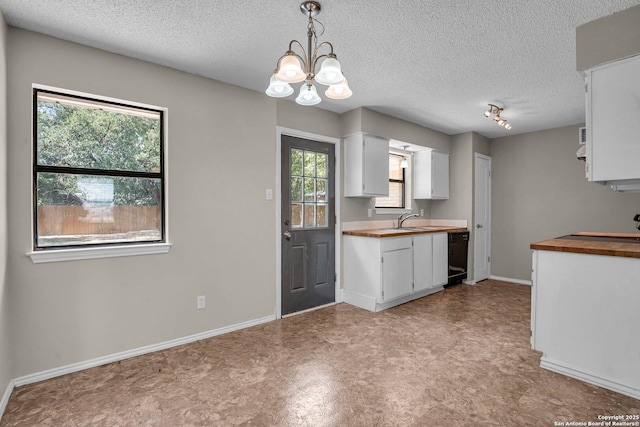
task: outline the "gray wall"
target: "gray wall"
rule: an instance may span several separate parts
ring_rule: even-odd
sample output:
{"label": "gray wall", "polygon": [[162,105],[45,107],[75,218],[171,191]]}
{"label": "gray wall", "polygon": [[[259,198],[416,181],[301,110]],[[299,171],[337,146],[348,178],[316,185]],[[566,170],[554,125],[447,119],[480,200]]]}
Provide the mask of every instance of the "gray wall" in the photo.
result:
{"label": "gray wall", "polygon": [[323,136],[337,138],[341,138],[340,119],[340,115],[332,112],[316,108],[302,107],[291,100],[277,99],[277,125],[292,129],[301,130]]}
{"label": "gray wall", "polygon": [[13,354],[9,351],[13,348],[10,342],[9,317],[9,290],[7,272],[7,175],[6,169],[7,139],[7,132],[6,128],[7,120],[6,114],[7,110],[6,54],[7,38],[7,26],[1,10],[0,13],[0,400],[10,380],[14,378],[13,367]]}
{"label": "gray wall", "polygon": [[491,143],[492,171],[492,275],[527,280],[531,279],[531,243],[580,231],[636,232],[633,215],[640,212],[640,194],[623,194],[587,181],[584,171],[584,162],[576,160],[578,125],[494,139]]}
{"label": "gray wall", "polygon": [[[273,315],[275,308],[275,201],[265,201],[265,188],[273,188],[275,181],[275,146],[276,102],[262,93],[247,90],[177,71],[10,27],[8,49],[8,104],[8,148],[9,263],[12,275],[12,333],[21,338],[14,343],[15,377]],[[34,265],[25,254],[31,249],[31,83],[37,83],[161,106],[168,108],[168,187],[170,240],[173,246],[168,254],[52,263]],[[206,295],[207,308],[195,310],[197,295]]]}
{"label": "gray wall", "polygon": [[640,4],[633,7],[588,23],[576,28],[576,68],[580,71],[588,69],[604,63],[634,55],[640,54]]}

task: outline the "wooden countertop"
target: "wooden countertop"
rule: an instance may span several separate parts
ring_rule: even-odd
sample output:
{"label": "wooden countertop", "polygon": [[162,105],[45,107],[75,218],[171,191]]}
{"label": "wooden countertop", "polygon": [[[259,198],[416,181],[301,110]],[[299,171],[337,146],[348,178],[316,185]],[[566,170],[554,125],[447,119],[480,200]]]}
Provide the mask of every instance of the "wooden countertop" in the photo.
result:
{"label": "wooden countertop", "polygon": [[467,231],[467,228],[463,227],[437,226],[427,226],[423,227],[419,227],[395,229],[394,228],[378,229],[343,231],[342,235],[347,235],[378,238],[395,237],[407,236],[420,234],[435,233],[454,231]]}
{"label": "wooden countertop", "polygon": [[[581,232],[570,235],[573,236],[594,237],[594,240],[572,240],[568,238],[556,238],[531,244],[530,248],[536,250],[541,250],[567,252],[599,255],[640,258],[640,234],[634,233],[613,233],[591,232]],[[621,241],[611,242],[599,240],[598,238],[606,238],[608,237],[612,238],[631,239],[637,239],[634,241],[625,242]]]}

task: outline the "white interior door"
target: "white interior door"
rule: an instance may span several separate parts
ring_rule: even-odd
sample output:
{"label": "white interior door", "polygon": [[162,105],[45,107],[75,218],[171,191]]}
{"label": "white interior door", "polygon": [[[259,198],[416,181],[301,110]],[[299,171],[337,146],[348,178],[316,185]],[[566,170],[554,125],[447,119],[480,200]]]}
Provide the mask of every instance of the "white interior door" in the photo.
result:
{"label": "white interior door", "polygon": [[473,226],[474,242],[474,276],[473,281],[476,282],[487,279],[490,274],[490,263],[491,211],[491,158],[475,152],[474,207],[474,222]]}

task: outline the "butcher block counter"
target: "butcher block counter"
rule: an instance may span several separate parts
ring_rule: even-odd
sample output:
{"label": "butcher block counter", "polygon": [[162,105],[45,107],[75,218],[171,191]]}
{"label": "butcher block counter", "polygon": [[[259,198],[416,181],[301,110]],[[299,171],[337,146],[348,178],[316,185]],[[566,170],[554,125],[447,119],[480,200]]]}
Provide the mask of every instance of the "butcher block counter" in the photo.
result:
{"label": "butcher block counter", "polygon": [[533,250],[532,273],[531,343],[533,348],[543,353],[540,363],[541,367],[640,399],[640,341],[637,336],[640,323],[640,287],[638,283],[640,276],[640,234],[583,232],[531,244]]}
{"label": "butcher block counter", "polygon": [[419,234],[436,233],[440,233],[454,231],[467,231],[467,227],[443,226],[425,226],[423,227],[419,226],[417,227],[393,228],[373,229],[357,230],[343,231],[343,235],[347,235],[365,237],[381,238],[390,237],[396,237],[409,236]]}
{"label": "butcher block counter", "polygon": [[530,248],[534,250],[538,250],[579,253],[597,255],[623,257],[640,258],[640,233],[613,233],[591,232],[580,232],[574,234],[551,239],[531,244]]}

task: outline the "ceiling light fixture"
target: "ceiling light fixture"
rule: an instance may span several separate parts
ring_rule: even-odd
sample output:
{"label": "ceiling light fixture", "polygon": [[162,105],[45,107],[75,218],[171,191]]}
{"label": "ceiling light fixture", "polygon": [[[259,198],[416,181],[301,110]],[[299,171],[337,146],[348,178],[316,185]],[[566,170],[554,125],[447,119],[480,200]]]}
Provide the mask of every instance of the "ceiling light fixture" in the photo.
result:
{"label": "ceiling light fixture", "polygon": [[408,168],[408,161],[406,155],[406,149],[407,147],[408,149],[409,145],[404,145],[402,146],[404,154],[400,166],[403,169]]}
{"label": "ceiling light fixture", "polygon": [[[306,1],[300,4],[301,12],[308,16],[307,51],[299,41],[295,40],[290,41],[288,50],[279,58],[275,69],[266,92],[269,96],[278,98],[290,96],[294,91],[290,83],[304,82],[300,89],[299,95],[296,99],[297,103],[303,105],[316,105],[322,101],[318,93],[313,81],[330,87],[324,93],[329,98],[339,100],[349,98],[352,92],[341,70],[341,66],[334,53],[332,44],[328,42],[317,43],[317,38],[314,21],[323,27],[321,35],[324,31],[324,26],[313,17],[319,14],[321,7],[317,1]],[[325,54],[319,54],[320,50],[325,47],[329,48],[329,52]],[[295,45],[301,50],[301,55],[293,51]],[[320,69],[316,74],[316,65],[322,60]]]}
{"label": "ceiling light fixture", "polygon": [[501,114],[505,109],[494,104],[488,104],[489,109],[484,112],[484,117],[490,118],[494,114],[493,120],[494,122],[508,130],[510,130],[512,126],[509,124],[505,118],[501,117]]}

